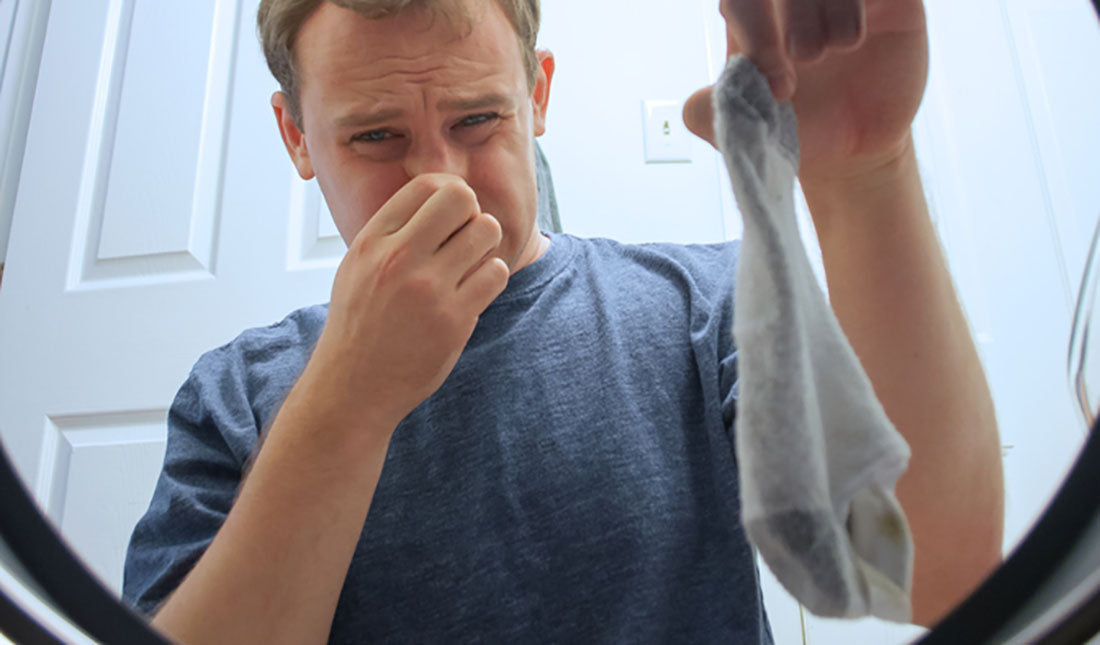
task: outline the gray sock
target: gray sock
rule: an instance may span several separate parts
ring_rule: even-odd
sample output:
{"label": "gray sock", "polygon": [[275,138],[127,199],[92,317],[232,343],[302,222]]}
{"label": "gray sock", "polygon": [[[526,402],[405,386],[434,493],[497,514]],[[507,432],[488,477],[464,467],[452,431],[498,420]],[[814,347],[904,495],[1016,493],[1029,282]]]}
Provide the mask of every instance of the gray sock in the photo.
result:
{"label": "gray sock", "polygon": [[853,618],[871,615],[900,622],[909,621],[913,548],[906,520],[892,489],[908,463],[909,447],[888,419],[813,274],[797,229],[793,197],[799,154],[796,119],[790,103],[776,104],[766,80],[746,57],[732,57],[714,90],[716,133],[745,225],[736,282],[734,334],[738,348],[739,394],[735,431],[742,497],[742,519],[749,536],[771,570],[792,595],[816,615]]}

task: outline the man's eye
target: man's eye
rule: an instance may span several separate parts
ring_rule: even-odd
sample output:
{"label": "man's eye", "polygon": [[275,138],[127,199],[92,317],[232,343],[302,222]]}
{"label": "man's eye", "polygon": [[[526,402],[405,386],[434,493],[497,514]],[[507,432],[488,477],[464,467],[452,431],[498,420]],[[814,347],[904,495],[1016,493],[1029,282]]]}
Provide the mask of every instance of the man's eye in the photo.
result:
{"label": "man's eye", "polygon": [[500,115],[496,113],[487,113],[485,114],[481,114],[469,116],[461,120],[458,125],[464,127],[471,127],[485,124],[500,118]]}
{"label": "man's eye", "polygon": [[383,130],[375,130],[356,134],[353,138],[354,141],[359,141],[371,143],[384,142],[394,137],[393,133]]}

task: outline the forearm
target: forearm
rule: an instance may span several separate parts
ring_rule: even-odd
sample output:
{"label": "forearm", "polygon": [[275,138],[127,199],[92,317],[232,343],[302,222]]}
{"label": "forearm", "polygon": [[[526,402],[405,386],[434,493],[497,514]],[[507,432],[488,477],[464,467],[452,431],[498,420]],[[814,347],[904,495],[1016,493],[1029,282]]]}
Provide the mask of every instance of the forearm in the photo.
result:
{"label": "forearm", "polygon": [[890,419],[910,444],[912,455],[907,473],[900,479],[896,491],[909,519],[916,548],[913,597],[914,622],[929,625],[960,601],[999,562],[1003,527],[1003,479],[995,415],[984,374],[928,212],[910,140],[903,154],[891,165],[867,176],[839,178],[819,183],[804,179],[803,186],[819,235],[832,306]]}
{"label": "forearm", "polygon": [[325,415],[322,394],[303,378],[293,389],[272,426],[225,523],[198,563],[154,617],[154,626],[181,643],[319,643],[327,640],[338,598],[382,468],[392,428],[356,428],[354,433],[346,432],[347,419]]}

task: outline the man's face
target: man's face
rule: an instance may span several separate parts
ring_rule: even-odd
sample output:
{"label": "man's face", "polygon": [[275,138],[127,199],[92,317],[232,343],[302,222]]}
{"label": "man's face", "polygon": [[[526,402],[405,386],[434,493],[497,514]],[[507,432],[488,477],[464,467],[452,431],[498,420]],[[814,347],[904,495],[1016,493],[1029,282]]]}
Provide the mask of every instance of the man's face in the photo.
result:
{"label": "man's face", "polygon": [[543,132],[552,61],[543,65],[533,92],[529,89],[517,38],[506,16],[495,2],[470,3],[472,32],[419,11],[408,11],[390,19],[368,20],[355,13],[326,2],[304,23],[296,42],[302,121],[301,132],[292,124],[280,94],[273,100],[287,146],[303,179],[316,176],[343,239],[349,244],[371,216],[409,180],[424,173],[446,173],[462,177],[476,193],[481,210],[499,219],[504,237],[497,254],[515,271],[534,260],[534,247],[538,246],[536,183],[533,162],[533,138]]}

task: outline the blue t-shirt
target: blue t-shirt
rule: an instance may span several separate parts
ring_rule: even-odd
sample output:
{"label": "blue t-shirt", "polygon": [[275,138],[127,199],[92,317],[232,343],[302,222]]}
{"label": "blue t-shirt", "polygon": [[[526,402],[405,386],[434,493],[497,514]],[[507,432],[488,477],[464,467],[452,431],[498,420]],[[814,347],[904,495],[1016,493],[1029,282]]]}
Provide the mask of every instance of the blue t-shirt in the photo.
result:
{"label": "blue t-shirt", "polygon": [[[736,245],[630,245],[555,234],[547,254],[512,277],[504,293],[485,311],[458,363],[441,388],[398,425],[335,613],[330,642],[416,641],[633,642],[640,641],[771,642],[753,552],[739,522],[738,480],[732,433],[737,374],[731,329]],[[175,588],[212,539],[229,510],[246,463],[308,359],[323,326],[326,306],[298,310],[276,325],[252,330],[200,358],[170,410],[166,461],[149,510],[135,529],[126,561],[124,595],[141,611],[150,612]]]}

